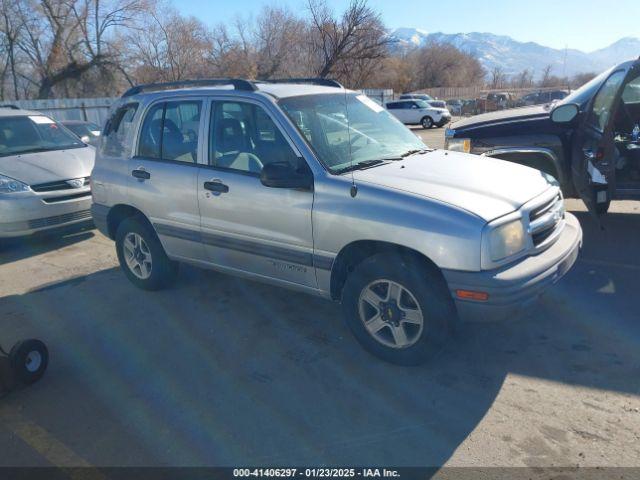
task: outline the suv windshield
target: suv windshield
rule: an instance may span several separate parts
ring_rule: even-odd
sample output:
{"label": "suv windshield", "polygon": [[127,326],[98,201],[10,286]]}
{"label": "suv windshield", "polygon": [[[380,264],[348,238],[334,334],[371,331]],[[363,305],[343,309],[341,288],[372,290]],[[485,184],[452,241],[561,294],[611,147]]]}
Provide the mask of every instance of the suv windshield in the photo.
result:
{"label": "suv windshield", "polygon": [[425,144],[385,109],[364,95],[348,94],[310,95],[286,98],[279,101],[279,105],[300,131],[323,164],[331,171],[336,173],[352,164],[370,164],[371,161],[397,158],[412,151],[426,149]]}
{"label": "suv windshield", "polygon": [[41,115],[0,117],[0,157],[17,154],[82,147],[86,145],[64,128],[48,117]]}

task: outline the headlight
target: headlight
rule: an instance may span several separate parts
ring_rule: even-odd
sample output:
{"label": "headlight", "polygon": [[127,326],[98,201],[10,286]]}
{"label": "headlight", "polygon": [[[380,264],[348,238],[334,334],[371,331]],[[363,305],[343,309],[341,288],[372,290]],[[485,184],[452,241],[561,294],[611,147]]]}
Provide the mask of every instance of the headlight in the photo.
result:
{"label": "headlight", "polygon": [[497,261],[511,256],[520,252],[525,248],[526,242],[526,238],[523,223],[519,220],[515,220],[495,228],[491,231],[489,241],[490,254],[493,261]]}
{"label": "headlight", "polygon": [[27,191],[29,190],[29,186],[19,181],[6,176],[0,175],[0,194],[13,193]]}
{"label": "headlight", "polygon": [[471,140],[467,138],[447,138],[445,148],[451,151],[470,153],[471,149]]}

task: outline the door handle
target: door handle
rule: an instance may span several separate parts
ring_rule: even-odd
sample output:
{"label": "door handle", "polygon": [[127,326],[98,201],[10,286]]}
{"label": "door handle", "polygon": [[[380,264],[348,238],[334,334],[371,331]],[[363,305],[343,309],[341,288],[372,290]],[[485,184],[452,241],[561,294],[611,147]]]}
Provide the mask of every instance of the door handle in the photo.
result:
{"label": "door handle", "polygon": [[144,170],[145,169],[137,168],[139,169],[134,169],[131,174],[134,177],[141,180],[145,180],[150,179],[151,175],[148,171]]}
{"label": "door handle", "polygon": [[208,181],[204,183],[204,187],[205,189],[218,194],[222,193],[226,193],[229,191],[229,187],[218,180],[214,180],[212,181]]}

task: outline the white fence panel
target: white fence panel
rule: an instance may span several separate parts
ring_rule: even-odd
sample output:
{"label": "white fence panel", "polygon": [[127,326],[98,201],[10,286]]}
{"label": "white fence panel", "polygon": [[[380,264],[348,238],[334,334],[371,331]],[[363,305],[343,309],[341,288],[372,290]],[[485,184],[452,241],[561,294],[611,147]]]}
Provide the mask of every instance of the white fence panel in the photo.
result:
{"label": "white fence panel", "polygon": [[103,126],[107,118],[110,105],[117,99],[113,97],[104,97],[100,98],[72,99],[23,100],[6,102],[24,109],[39,111],[59,121],[64,120],[84,120],[93,122],[101,126]]}

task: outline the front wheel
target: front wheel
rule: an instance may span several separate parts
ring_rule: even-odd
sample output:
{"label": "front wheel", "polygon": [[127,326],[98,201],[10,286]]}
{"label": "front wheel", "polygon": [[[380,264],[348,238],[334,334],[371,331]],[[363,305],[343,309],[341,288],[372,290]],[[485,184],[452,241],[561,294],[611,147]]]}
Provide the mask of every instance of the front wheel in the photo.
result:
{"label": "front wheel", "polygon": [[342,300],[346,323],[358,340],[367,351],[391,363],[403,365],[415,365],[423,363],[439,353],[448,339],[456,314],[452,299],[444,281],[437,272],[416,258],[378,254],[364,261],[349,276],[344,287]]}
{"label": "front wheel", "polygon": [[422,117],[421,124],[424,129],[429,129],[433,127],[434,123],[432,118],[428,116]]}
{"label": "front wheel", "polygon": [[137,217],[124,219],[118,228],[116,235],[116,246],[117,254],[121,267],[130,281],[141,289],[150,290],[159,290],[169,285],[176,279],[179,265],[168,258],[158,238],[150,226],[143,220]]}

